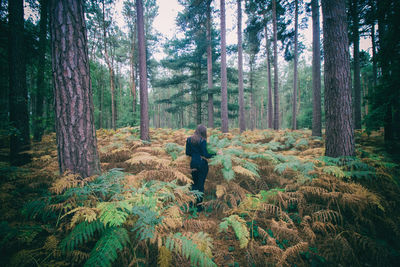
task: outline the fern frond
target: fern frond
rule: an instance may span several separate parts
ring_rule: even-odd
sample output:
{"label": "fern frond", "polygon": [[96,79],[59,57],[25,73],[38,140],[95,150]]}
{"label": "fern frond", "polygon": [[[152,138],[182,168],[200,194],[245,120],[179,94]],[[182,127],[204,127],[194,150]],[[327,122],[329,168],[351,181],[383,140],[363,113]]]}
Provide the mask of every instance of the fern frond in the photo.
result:
{"label": "fern frond", "polygon": [[249,178],[253,180],[257,177],[257,175],[251,171],[243,167],[238,165],[239,166],[235,166],[232,168],[235,173],[242,175]]}
{"label": "fern frond", "polygon": [[219,226],[220,232],[223,231],[227,231],[229,226],[230,225],[233,229],[235,233],[237,238],[238,238],[240,243],[240,247],[243,248],[247,247],[249,240],[249,238],[250,234],[245,221],[237,215],[232,215],[223,219],[223,223],[222,221]]}
{"label": "fern frond", "polygon": [[50,189],[50,191],[56,194],[60,194],[64,192],[65,190],[79,186],[83,186],[83,182],[81,177],[77,174],[69,173],[67,172],[59,179],[55,181]]}
{"label": "fern frond", "polygon": [[301,242],[285,250],[281,257],[280,262],[279,260],[278,266],[282,266],[287,260],[290,257],[298,257],[300,253],[301,252],[306,251],[308,248],[308,243],[306,242]]}
{"label": "fern frond", "polygon": [[158,260],[157,262],[160,267],[169,267],[171,263],[172,259],[172,255],[170,251],[164,246],[159,247]]}
{"label": "fern frond", "polygon": [[337,224],[342,224],[343,220],[343,219],[342,215],[338,212],[333,210],[319,210],[321,211],[314,212],[312,215],[313,222],[314,221],[327,222],[331,222]]}
{"label": "fern frond", "polygon": [[118,251],[122,251],[125,246],[129,243],[129,238],[127,230],[124,228],[112,227],[106,229],[98,241],[97,241],[95,246],[91,252],[89,258],[86,262],[84,266],[111,266],[113,261],[117,259],[118,255]]}
{"label": "fern frond", "polygon": [[98,203],[97,208],[100,211],[99,220],[104,223],[105,226],[120,226],[125,222],[130,210],[132,209],[132,205],[126,201],[118,201],[114,202],[102,202]]}
{"label": "fern frond", "polygon": [[208,255],[202,251],[200,249],[198,245],[190,239],[180,233],[176,233],[176,234],[168,236],[167,237],[165,242],[165,246],[169,251],[174,252],[181,255],[187,259],[190,259],[192,266],[210,266],[214,267],[216,265]]}
{"label": "fern frond", "polygon": [[322,168],[323,172],[334,176],[338,178],[342,178],[346,177],[346,175],[339,167],[335,166],[326,166]]}
{"label": "fern frond", "polygon": [[72,251],[78,246],[91,240],[96,232],[100,232],[104,231],[105,228],[103,223],[97,220],[90,223],[86,221],[81,222],[81,223],[74,227],[70,233],[64,238],[60,244],[62,251]]}

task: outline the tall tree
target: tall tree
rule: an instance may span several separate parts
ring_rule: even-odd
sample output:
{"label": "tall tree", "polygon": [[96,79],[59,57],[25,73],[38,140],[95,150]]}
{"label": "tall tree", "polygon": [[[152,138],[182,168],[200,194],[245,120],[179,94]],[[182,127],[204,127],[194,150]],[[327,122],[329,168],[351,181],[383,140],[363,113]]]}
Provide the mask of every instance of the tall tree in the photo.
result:
{"label": "tall tree", "polygon": [[274,62],[274,123],[273,128],[276,130],[280,129],[279,128],[279,105],[278,84],[278,63],[277,42],[277,17],[276,0],[272,0],[272,4],[273,26],[273,31],[274,39],[273,37],[274,46],[273,44]]}
{"label": "tall tree", "polygon": [[297,122],[296,118],[297,112],[297,95],[298,75],[297,69],[298,61],[298,0],[295,0],[295,23],[294,48],[294,64],[293,91],[293,99],[292,120],[292,129],[295,130],[297,129]]}
{"label": "tall tree", "polygon": [[114,60],[110,58],[109,51],[107,47],[107,37],[108,27],[106,24],[106,15],[105,2],[106,1],[102,0],[102,27],[103,39],[104,55],[105,59],[109,72],[110,79],[111,99],[111,124],[113,129],[115,130],[116,128],[116,122],[117,118],[116,111],[116,106],[115,85],[115,81],[114,68],[113,64]]}
{"label": "tall tree", "polygon": [[45,87],[44,73],[45,67],[45,57],[47,38],[47,24],[48,4],[48,0],[40,0],[40,29],[39,38],[38,57],[39,59],[37,71],[37,87],[35,103],[36,106],[35,111],[36,113],[34,117],[33,129],[34,135],[34,140],[40,141],[43,134],[44,127],[43,122],[43,111]]}
{"label": "tall tree", "polygon": [[352,118],[351,86],[350,61],[347,30],[346,1],[344,0],[338,1],[322,0],[323,24],[323,31],[324,37],[323,41],[325,62],[324,66],[325,96],[326,130],[326,156],[334,157],[345,156],[353,156],[355,152],[354,136]]}
{"label": "tall tree", "polygon": [[361,129],[361,92],[360,69],[360,39],[359,26],[360,22],[359,11],[359,0],[352,0],[350,6],[352,7],[350,8],[352,23],[353,59],[353,69],[354,79],[353,77],[354,83],[354,125],[355,129]]}
{"label": "tall tree", "polygon": [[138,37],[139,55],[139,65],[140,87],[140,136],[141,140],[150,140],[149,131],[148,101],[147,80],[146,48],[145,43],[144,28],[143,9],[143,5],[142,0],[136,0],[137,24]]}
{"label": "tall tree", "polygon": [[238,44],[238,77],[239,99],[239,128],[241,133],[246,130],[245,118],[244,109],[244,99],[243,78],[243,58],[242,37],[242,15],[241,0],[237,0],[237,5],[238,19],[237,24],[238,24],[237,28]]}
{"label": "tall tree", "polygon": [[50,21],[52,56],[52,66],[54,89],[54,96],[56,120],[56,135],[60,172],[70,171],[85,177],[100,173],[100,166],[97,148],[96,134],[94,125],[93,112],[92,90],[89,69],[89,64],[86,29],[83,7],[83,2],[79,0],[61,0],[59,1],[50,1]]}
{"label": "tall tree", "polygon": [[207,25],[206,23],[207,29],[207,68],[208,90],[208,127],[210,128],[214,128],[214,116],[213,91],[212,93],[213,87],[213,81],[212,60],[212,46],[211,27],[212,23],[211,10],[211,4],[212,0],[207,0],[207,7],[206,11],[207,15]]}
{"label": "tall tree", "polygon": [[226,58],[226,32],[225,9],[225,0],[220,0],[220,9],[221,15],[220,13],[221,41],[221,125],[221,129],[223,133],[227,133],[229,131],[228,118],[228,106],[227,85],[227,81]]}
{"label": "tall tree", "polygon": [[23,0],[8,1],[9,19],[9,89],[9,98],[10,122],[13,132],[10,137],[10,163],[16,166],[23,165],[29,161],[29,155],[25,152],[30,149],[29,121],[28,112],[28,103],[26,79],[26,68],[24,48],[24,21]]}
{"label": "tall tree", "polygon": [[311,0],[312,16],[312,20],[313,40],[312,45],[313,43],[312,72],[312,76],[313,86],[312,84],[313,92],[313,110],[312,117],[313,115],[312,124],[312,136],[322,136],[322,132],[321,130],[322,126],[321,111],[321,62],[320,39],[320,29],[319,6],[319,0]]}
{"label": "tall tree", "polygon": [[268,28],[266,23],[265,28],[266,50],[267,58],[267,65],[268,85],[268,106],[267,110],[268,114],[268,128],[272,129],[273,127],[273,114],[272,95],[272,81],[271,77],[270,56],[270,44],[268,36]]}

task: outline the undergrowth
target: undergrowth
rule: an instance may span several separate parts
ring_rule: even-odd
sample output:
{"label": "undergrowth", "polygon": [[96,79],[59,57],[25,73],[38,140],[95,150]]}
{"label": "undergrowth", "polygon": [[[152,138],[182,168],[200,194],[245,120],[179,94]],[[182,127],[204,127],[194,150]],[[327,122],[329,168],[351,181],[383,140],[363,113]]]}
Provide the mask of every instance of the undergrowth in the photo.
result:
{"label": "undergrowth", "polygon": [[394,266],[400,261],[400,213],[399,166],[367,146],[358,146],[357,157],[332,158],[324,156],[322,139],[311,137],[309,131],[248,131],[240,135],[235,132],[226,134],[211,129],[208,144],[210,152],[221,150],[222,154],[211,159],[205,190],[205,212],[199,213],[190,207],[199,192],[190,192],[191,178],[188,157],[184,155],[185,140],[193,131],[164,129],[151,130],[152,142],[140,142],[136,129],[124,128],[116,131],[100,129],[97,133],[103,175],[83,179],[71,173],[58,174],[54,134],[45,136],[41,143],[35,143],[31,152],[34,161],[22,168],[11,167],[4,163],[0,164],[1,192],[0,245],[2,266],[235,266],[383,266]]}

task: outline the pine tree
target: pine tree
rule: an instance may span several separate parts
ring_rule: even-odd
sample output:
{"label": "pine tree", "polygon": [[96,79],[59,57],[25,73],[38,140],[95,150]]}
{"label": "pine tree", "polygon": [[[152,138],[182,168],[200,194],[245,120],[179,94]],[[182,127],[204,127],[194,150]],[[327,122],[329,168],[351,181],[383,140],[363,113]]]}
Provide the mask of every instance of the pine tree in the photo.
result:
{"label": "pine tree", "polygon": [[94,125],[93,112],[92,89],[89,71],[89,63],[86,30],[82,1],[76,0],[64,0],[60,1],[51,1],[50,10],[50,21],[53,71],[56,123],[56,134],[60,172],[70,171],[85,177],[100,173],[100,166],[97,148],[96,134]]}

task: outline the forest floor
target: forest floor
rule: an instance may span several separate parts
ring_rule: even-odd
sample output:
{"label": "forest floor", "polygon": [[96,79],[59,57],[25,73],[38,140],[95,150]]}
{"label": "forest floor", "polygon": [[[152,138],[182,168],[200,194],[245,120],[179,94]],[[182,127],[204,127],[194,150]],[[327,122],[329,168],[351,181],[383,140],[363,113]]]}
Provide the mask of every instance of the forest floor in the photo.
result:
{"label": "forest floor", "polygon": [[381,132],[375,132],[368,136],[365,132],[356,132],[357,157],[337,158],[324,157],[324,139],[311,137],[311,131],[279,131],[263,130],[247,131],[239,135],[237,128],[225,135],[216,129],[209,131],[209,149],[224,152],[208,161],[211,167],[205,184],[205,210],[199,213],[189,207],[195,196],[190,190],[191,177],[189,166],[190,158],[185,155],[184,147],[186,138],[192,134],[192,130],[150,129],[151,142],[140,141],[138,128],[124,128],[116,130],[97,130],[97,137],[103,175],[82,179],[72,174],[59,175],[55,134],[45,135],[42,142],[34,143],[31,151],[32,163],[19,168],[11,167],[5,162],[7,151],[3,146],[0,153],[0,187],[0,266],[257,266],[396,266],[400,260],[400,170],[398,158],[386,153]]}

